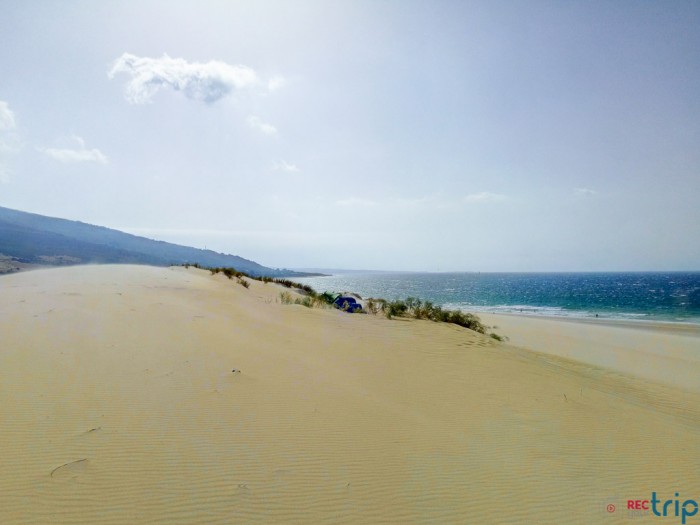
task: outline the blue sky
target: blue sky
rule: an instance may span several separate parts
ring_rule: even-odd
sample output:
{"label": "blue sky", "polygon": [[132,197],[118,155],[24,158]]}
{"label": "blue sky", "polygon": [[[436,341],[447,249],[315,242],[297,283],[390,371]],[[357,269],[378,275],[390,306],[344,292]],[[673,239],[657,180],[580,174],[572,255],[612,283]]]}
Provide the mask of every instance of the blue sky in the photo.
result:
{"label": "blue sky", "polygon": [[0,205],[122,229],[146,236],[239,255],[276,267],[323,267],[444,271],[700,270],[700,2],[381,2],[211,2],[26,2],[1,0],[0,9]]}

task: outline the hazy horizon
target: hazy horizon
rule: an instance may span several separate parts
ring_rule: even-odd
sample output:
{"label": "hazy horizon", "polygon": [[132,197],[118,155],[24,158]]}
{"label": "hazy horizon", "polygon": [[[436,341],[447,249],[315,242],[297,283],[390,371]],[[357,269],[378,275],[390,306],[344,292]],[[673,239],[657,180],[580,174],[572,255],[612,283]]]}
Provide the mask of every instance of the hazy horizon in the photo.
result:
{"label": "hazy horizon", "polygon": [[453,2],[163,2],[0,2],[3,43],[0,52],[0,206],[114,228],[151,238],[238,255],[270,267],[434,271],[529,272],[580,271],[700,271],[700,4],[688,1],[657,3]]}

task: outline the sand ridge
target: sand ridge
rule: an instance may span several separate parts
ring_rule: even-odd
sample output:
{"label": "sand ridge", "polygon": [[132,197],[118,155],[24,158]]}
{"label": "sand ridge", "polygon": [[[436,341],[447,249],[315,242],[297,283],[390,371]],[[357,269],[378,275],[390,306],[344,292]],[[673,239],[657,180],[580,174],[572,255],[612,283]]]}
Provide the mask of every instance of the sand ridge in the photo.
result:
{"label": "sand ridge", "polygon": [[578,523],[621,522],[625,513],[606,513],[605,505],[631,497],[648,497],[653,490],[700,499],[700,474],[691,466],[699,451],[698,392],[590,363],[503,344],[460,327],[415,320],[392,320],[276,303],[281,287],[252,281],[250,288],[197,269],[126,266],[89,266],[37,271],[0,277],[0,523]]}

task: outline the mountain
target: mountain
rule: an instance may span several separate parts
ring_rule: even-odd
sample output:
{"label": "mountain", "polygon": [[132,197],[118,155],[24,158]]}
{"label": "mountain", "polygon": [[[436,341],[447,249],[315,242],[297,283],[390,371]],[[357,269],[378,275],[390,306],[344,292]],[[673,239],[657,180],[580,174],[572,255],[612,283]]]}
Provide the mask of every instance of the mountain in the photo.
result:
{"label": "mountain", "polygon": [[75,221],[51,217],[0,207],[0,259],[9,260],[22,264],[54,264],[125,263],[164,266],[189,263],[209,267],[232,267],[252,275],[283,276],[304,276],[310,274],[288,270],[268,268],[250,260],[238,256],[225,254],[153,240],[129,234],[116,230]]}

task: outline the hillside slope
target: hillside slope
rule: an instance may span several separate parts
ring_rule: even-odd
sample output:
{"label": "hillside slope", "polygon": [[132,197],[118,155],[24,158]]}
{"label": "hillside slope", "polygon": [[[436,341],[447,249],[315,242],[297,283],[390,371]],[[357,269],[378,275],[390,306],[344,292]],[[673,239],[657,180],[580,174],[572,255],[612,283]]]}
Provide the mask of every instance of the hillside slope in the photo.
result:
{"label": "hillside slope", "polygon": [[128,263],[164,266],[174,264],[197,263],[203,266],[233,267],[253,275],[289,276],[302,275],[298,272],[269,268],[239,256],[219,253],[209,250],[203,250],[140,237],[109,228],[87,224],[82,222],[56,218],[0,207],[0,254],[12,257],[23,263],[48,264],[113,263]]}

